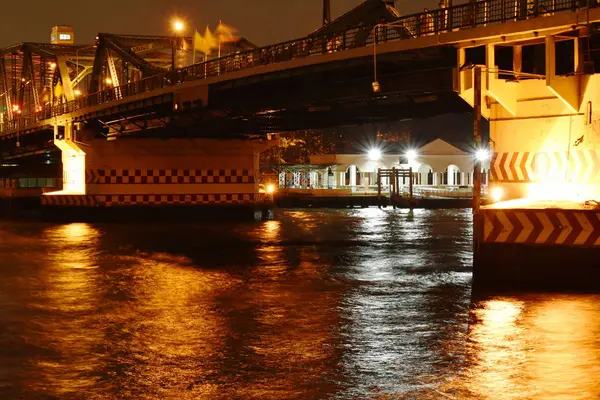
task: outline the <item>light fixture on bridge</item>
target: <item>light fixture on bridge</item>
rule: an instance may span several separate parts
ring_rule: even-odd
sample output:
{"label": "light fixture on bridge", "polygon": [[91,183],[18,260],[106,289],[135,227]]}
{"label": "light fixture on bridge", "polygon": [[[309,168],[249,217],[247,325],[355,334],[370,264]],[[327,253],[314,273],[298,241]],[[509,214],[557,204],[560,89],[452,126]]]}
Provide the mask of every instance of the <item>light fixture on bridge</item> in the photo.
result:
{"label": "light fixture on bridge", "polygon": [[111,78],[107,78],[106,77],[105,82],[107,85],[112,85],[113,82]]}
{"label": "light fixture on bridge", "polygon": [[382,153],[380,149],[376,148],[373,148],[369,150],[368,155],[370,161],[378,161],[381,159],[382,155]]}
{"label": "light fixture on bridge", "polygon": [[175,32],[181,32],[184,30],[185,26],[183,22],[179,20],[175,20],[173,23],[173,28]]}
{"label": "light fixture on bridge", "polygon": [[76,96],[80,96],[82,94],[81,90],[77,89],[74,90],[74,95]]}
{"label": "light fixture on bridge", "polygon": [[273,194],[276,190],[276,188],[274,184],[268,184],[266,188],[266,192],[269,194]]}
{"label": "light fixture on bridge", "polygon": [[379,93],[381,90],[380,85],[378,81],[373,81],[372,85],[372,89],[374,93]]}
{"label": "light fixture on bridge", "polygon": [[483,162],[488,161],[490,157],[489,152],[488,150],[484,149],[480,149],[478,150],[477,150],[475,155],[477,160],[481,162]]}
{"label": "light fixture on bridge", "polygon": [[50,62],[49,65],[50,69],[53,70],[55,69],[57,65],[56,64],[55,62]]}

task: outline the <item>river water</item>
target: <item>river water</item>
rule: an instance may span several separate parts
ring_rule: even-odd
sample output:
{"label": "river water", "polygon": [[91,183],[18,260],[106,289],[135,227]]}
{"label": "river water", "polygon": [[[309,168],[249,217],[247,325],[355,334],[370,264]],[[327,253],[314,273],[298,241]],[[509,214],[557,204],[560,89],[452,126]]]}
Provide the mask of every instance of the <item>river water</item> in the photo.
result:
{"label": "river water", "polygon": [[469,211],[406,211],[363,209],[341,210],[280,211],[275,220],[265,222],[155,225],[149,224],[55,224],[0,222],[0,399],[495,399],[588,399],[600,397],[600,296],[580,294],[527,294],[471,296],[471,216]]}

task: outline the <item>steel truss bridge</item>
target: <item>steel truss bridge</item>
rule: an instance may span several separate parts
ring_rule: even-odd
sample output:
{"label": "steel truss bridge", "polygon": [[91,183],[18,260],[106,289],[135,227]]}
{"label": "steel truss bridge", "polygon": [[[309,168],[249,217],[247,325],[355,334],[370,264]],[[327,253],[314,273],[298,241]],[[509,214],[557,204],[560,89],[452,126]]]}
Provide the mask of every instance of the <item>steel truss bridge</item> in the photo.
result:
{"label": "steel truss bridge", "polygon": [[[94,45],[60,45],[25,43],[0,50],[0,153],[17,157],[41,150],[40,144],[53,141],[53,126],[67,120],[89,124],[106,136],[112,137],[170,127],[194,135],[200,122],[205,130],[220,134],[231,132],[264,133],[337,124],[362,123],[397,115],[412,116],[423,110],[417,104],[426,102],[429,95],[448,102],[444,106],[451,108],[448,95],[453,91],[452,69],[457,67],[453,41],[439,42],[442,33],[451,35],[470,30],[572,12],[593,9],[595,5],[586,0],[486,0],[428,12],[400,17],[388,0],[368,0],[360,6],[306,37],[260,48],[243,41],[226,51],[228,55],[191,65],[191,38],[99,34]],[[381,48],[377,66],[382,86],[381,93],[372,93],[373,54]],[[171,70],[171,51],[176,51],[176,70]],[[325,121],[312,118],[320,111],[327,111]],[[36,139],[25,138],[33,133],[43,133]]]}

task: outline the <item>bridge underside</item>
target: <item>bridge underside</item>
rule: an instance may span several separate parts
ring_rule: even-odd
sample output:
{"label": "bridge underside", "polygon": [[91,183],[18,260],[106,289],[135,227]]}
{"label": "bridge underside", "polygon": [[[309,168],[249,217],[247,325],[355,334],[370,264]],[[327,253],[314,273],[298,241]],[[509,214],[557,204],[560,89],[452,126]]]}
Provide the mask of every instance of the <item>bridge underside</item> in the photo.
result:
{"label": "bridge underside", "polygon": [[[453,91],[453,68],[456,62],[454,50],[446,48],[435,48],[381,56],[378,62],[378,79],[382,88],[381,92],[374,95],[372,91],[373,71],[372,58],[365,58],[313,66],[296,71],[275,72],[264,75],[214,83],[204,88],[206,101],[183,103],[181,107],[175,106],[179,95],[171,93],[128,102],[112,107],[79,115],[73,118],[76,130],[93,137],[115,139],[129,137],[157,137],[236,138],[307,129],[318,129],[392,121],[400,119],[426,117],[442,113],[467,111],[468,107]],[[0,155],[8,159],[44,152],[52,148],[54,127],[41,125],[28,130],[3,136],[0,140]]]}

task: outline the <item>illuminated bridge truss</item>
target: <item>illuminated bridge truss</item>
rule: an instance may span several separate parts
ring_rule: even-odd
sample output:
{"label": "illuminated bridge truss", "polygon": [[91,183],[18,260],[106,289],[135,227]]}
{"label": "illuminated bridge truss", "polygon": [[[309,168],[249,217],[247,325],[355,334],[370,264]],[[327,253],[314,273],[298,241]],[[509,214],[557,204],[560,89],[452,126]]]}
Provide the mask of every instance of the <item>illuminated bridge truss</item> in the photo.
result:
{"label": "illuminated bridge truss", "polygon": [[[7,122],[27,118],[33,114],[49,115],[55,107],[84,98],[91,94],[108,90],[132,83],[148,77],[165,73],[172,68],[172,52],[175,45],[175,68],[182,68],[192,63],[192,39],[179,37],[174,43],[173,37],[144,36],[131,36],[107,34],[99,34],[94,45],[65,45],[41,43],[25,43],[0,49],[0,131],[4,130]],[[243,39],[236,43],[223,45],[223,54],[254,48],[252,44]],[[115,92],[117,99],[120,95],[118,88]]]}
{"label": "illuminated bridge truss", "polygon": [[[256,68],[273,64],[300,61],[312,57],[358,49],[378,43],[407,40],[423,36],[432,37],[437,33],[467,29],[548,15],[552,12],[576,10],[583,6],[576,0],[535,0],[533,8],[521,6],[531,4],[522,0],[488,0],[397,18],[388,0],[369,0],[361,6],[307,37],[260,48],[244,42],[224,52],[221,58],[193,64],[190,37],[176,40],[176,72],[170,72],[173,37],[131,36],[100,34],[93,46],[63,46],[24,44],[0,51],[0,133],[4,148],[20,147],[23,135],[50,128],[51,118],[69,114],[76,123],[99,123],[112,134],[119,135],[173,123],[173,107],[179,84],[211,78],[209,86],[210,102],[190,111],[179,109],[176,117],[179,129],[187,119],[186,129],[198,133],[198,123],[206,124],[215,132],[239,131],[258,132],[310,128],[292,123],[318,119],[314,124],[319,127],[329,120],[361,116],[359,123],[372,119],[387,101],[392,114],[414,113],[415,103],[423,104],[422,95],[427,92],[432,98],[452,90],[451,71],[457,62],[443,55],[444,46],[378,57],[378,77],[384,90],[375,96],[369,91],[372,81],[372,60],[366,57],[267,74]],[[233,79],[212,79],[231,72],[246,77]],[[416,71],[430,71],[420,81],[409,76]],[[392,20],[393,24],[374,29],[374,24]],[[368,114],[350,111],[347,104],[359,104],[354,108]],[[361,102],[375,103],[372,108],[360,106]],[[203,84],[199,82],[185,86],[198,88]],[[255,67],[257,72],[238,73]],[[432,70],[434,66],[440,67],[439,73]]]}

